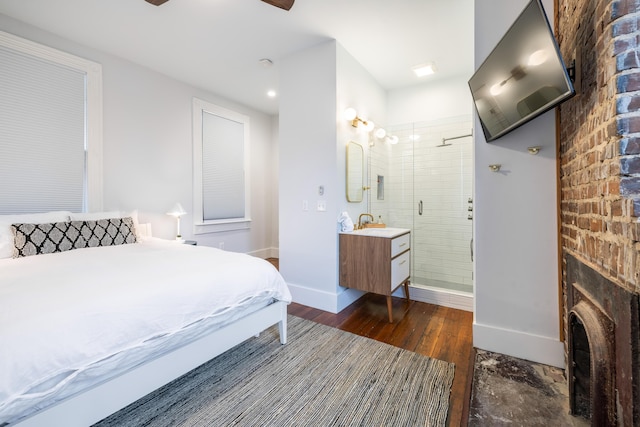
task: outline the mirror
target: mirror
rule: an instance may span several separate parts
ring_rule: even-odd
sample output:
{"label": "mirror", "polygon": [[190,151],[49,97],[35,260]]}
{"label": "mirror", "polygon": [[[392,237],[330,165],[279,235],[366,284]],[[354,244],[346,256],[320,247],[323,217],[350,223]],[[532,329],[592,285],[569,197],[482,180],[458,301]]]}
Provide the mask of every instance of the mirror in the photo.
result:
{"label": "mirror", "polygon": [[350,141],[347,146],[346,159],[346,197],[348,202],[362,202],[363,194],[364,155],[363,148],[360,144]]}

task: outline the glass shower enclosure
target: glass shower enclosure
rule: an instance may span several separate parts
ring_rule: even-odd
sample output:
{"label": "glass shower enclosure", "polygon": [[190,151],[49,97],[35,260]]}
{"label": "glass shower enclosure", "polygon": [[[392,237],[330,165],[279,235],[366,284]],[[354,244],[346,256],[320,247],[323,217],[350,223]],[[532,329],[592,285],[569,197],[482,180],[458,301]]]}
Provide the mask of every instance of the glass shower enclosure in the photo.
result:
{"label": "glass shower enclosure", "polygon": [[457,293],[472,294],[473,290],[472,232],[473,220],[472,179],[473,175],[472,146],[472,116],[462,116],[433,121],[387,126],[388,134],[397,137],[397,143],[392,143],[396,138],[372,139],[369,148],[369,212],[388,226],[412,229],[412,265],[411,278],[412,286],[423,287]]}

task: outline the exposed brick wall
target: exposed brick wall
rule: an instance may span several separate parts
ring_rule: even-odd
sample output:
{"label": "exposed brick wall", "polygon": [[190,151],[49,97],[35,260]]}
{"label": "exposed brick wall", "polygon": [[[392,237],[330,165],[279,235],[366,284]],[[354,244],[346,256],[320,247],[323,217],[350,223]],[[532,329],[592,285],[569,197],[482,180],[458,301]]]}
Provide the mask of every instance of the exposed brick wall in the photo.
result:
{"label": "exposed brick wall", "polygon": [[560,142],[561,226],[562,248],[604,275],[632,292],[640,293],[640,123],[640,0],[557,0],[557,36],[564,59],[568,64],[575,58],[580,69],[576,82],[577,96],[560,106]]}
{"label": "exposed brick wall", "polygon": [[[640,364],[638,350],[638,305],[636,296],[640,293],[640,26],[640,0],[556,0],[556,32],[563,58],[569,63],[575,58],[578,66],[576,82],[577,96],[561,105],[558,116],[559,123],[560,195],[565,350],[569,361],[572,351],[566,338],[570,336],[570,310],[575,310],[575,289],[581,287],[590,289],[582,298],[603,306],[614,325],[612,346],[615,354],[610,381],[615,381],[605,398],[616,402],[616,410],[611,403],[608,413],[596,412],[625,425],[637,425],[640,420],[638,379],[628,373],[637,371]],[[589,343],[592,356],[607,346],[596,340]],[[631,303],[609,297],[624,293],[620,288],[629,292]],[[592,363],[591,368],[595,377],[607,374]],[[619,322],[620,313],[628,313],[629,323]],[[586,278],[575,274],[583,270],[594,272]],[[591,395],[592,408],[596,408],[595,397]],[[574,280],[587,282],[574,287]],[[604,282],[611,283],[612,287],[603,288]],[[600,293],[604,298],[593,298]],[[613,388],[619,395],[613,397]]]}

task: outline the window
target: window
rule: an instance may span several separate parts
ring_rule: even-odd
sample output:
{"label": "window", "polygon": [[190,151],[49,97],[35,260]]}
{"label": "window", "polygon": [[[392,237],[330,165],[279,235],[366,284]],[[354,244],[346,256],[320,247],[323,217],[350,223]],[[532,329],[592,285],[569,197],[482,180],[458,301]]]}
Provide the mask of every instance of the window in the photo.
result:
{"label": "window", "polygon": [[249,117],[220,107],[194,97],[193,108],[194,191],[194,233],[198,234],[212,232],[245,229],[250,227],[249,146]]}
{"label": "window", "polygon": [[2,214],[39,212],[53,210],[85,211],[102,209],[102,96],[101,65],[0,31],[0,142],[0,182],[11,184],[0,186],[0,203]]}

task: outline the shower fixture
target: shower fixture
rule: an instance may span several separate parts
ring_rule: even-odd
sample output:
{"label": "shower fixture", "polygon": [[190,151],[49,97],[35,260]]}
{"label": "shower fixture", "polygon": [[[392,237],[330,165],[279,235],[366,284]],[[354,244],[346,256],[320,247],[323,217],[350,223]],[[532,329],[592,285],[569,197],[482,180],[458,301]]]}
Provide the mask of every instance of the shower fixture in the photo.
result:
{"label": "shower fixture", "polygon": [[472,136],[472,133],[469,134],[452,137],[444,138],[442,138],[442,143],[438,145],[437,146],[437,147],[441,147],[453,145],[450,143],[446,143],[446,141],[463,138]]}

